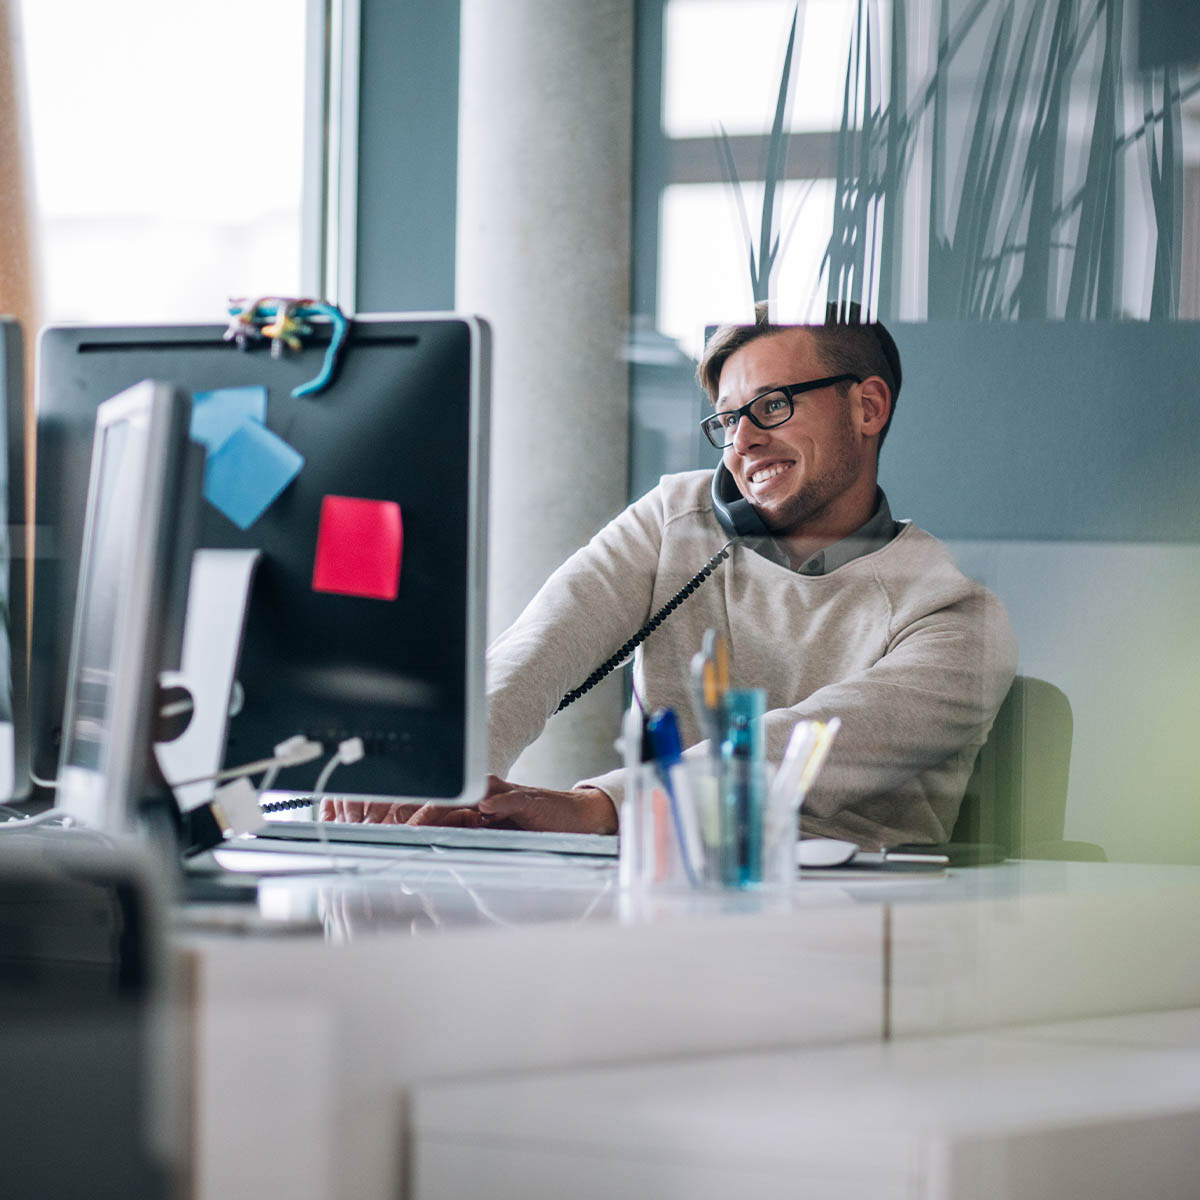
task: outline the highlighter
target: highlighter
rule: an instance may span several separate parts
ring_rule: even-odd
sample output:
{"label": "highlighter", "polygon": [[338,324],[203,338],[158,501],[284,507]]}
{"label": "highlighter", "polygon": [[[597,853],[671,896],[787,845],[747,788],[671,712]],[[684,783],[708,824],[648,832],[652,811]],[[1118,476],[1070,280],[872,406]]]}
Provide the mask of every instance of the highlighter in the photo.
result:
{"label": "highlighter", "polygon": [[721,746],[721,865],[723,882],[728,886],[741,887],[762,881],[762,850],[765,797],[765,765],[761,718],[765,711],[766,692],[761,689],[727,691],[724,700],[725,736]]}

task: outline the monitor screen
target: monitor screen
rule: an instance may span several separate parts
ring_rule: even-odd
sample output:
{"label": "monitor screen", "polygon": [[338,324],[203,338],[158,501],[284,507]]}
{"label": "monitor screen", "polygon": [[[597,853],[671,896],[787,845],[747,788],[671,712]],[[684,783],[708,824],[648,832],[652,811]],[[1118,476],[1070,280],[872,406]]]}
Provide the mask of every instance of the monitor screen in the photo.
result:
{"label": "monitor screen", "polygon": [[[275,746],[298,733],[324,744],[328,756],[345,738],[361,737],[366,756],[338,770],[329,787],[338,794],[450,802],[482,796],[487,751],[483,683],[487,477],[488,339],[486,323],[467,316],[356,317],[333,384],[317,394],[295,398],[292,390],[320,373],[330,333],[316,321],[304,349],[277,357],[263,346],[243,352],[223,337],[225,326],[49,328],[42,333],[39,362],[39,532],[54,540],[35,596],[34,659],[38,665],[34,741],[41,761],[56,749],[55,704],[64,698],[63,596],[73,585],[84,510],[76,479],[85,430],[101,398],[145,376],[165,375],[193,392],[209,426],[238,426],[210,442],[199,544],[206,549],[258,551],[244,627],[222,764],[231,767],[270,756]],[[321,760],[282,772],[274,786],[298,794],[314,788]],[[263,469],[276,470],[282,461],[291,473],[260,508],[246,502]]]}
{"label": "monitor screen", "polygon": [[189,562],[194,536],[196,473],[187,470],[190,397],[172,386],[146,381],[102,403],[97,412],[64,703],[63,734],[58,771],[58,806],[88,827],[121,832],[131,828],[147,786],[160,671],[178,662],[172,630],[182,627],[177,615],[184,592],[178,583]]}

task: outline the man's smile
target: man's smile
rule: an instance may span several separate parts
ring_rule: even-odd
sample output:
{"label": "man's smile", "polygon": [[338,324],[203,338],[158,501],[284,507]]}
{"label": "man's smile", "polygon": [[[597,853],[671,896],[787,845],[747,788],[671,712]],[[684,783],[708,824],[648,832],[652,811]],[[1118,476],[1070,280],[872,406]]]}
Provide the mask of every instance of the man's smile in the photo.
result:
{"label": "man's smile", "polygon": [[777,461],[754,469],[748,473],[749,482],[755,486],[760,486],[791,469],[794,463],[787,461]]}

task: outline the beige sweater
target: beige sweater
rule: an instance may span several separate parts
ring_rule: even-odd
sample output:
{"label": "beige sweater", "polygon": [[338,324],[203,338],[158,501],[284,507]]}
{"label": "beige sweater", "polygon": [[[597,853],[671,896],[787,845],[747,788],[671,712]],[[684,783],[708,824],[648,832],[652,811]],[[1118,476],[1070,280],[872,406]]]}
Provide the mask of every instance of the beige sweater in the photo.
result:
{"label": "beige sweater", "polygon": [[[819,577],[802,576],[739,543],[729,558],[636,652],[636,684],[648,710],[664,705],[675,709],[689,755],[707,752],[689,701],[689,665],[708,627],[722,632],[730,644],[731,686],[767,689],[765,732],[769,760],[780,762],[793,725],[799,718],[841,719],[843,725],[825,769],[805,802],[803,833],[850,838],[867,847],[947,839],[970,772],[1016,669],[1016,644],[999,599],[960,572],[944,545],[909,522],[890,544]],[[709,502],[710,471],[667,476],[562,565],[488,652],[490,770],[504,777],[521,751],[538,736],[562,696],[614,652],[726,542]],[[620,807],[623,773],[619,769],[585,782],[604,789]]]}

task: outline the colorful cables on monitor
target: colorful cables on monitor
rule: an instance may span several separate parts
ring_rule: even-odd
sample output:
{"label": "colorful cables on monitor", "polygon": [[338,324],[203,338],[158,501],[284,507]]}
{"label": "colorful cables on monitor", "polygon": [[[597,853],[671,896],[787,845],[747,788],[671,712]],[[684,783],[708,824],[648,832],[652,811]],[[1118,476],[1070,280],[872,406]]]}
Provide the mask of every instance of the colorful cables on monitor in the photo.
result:
{"label": "colorful cables on monitor", "polygon": [[323,318],[331,322],[331,336],[321,369],[314,378],[294,388],[290,394],[295,398],[313,396],[325,390],[334,379],[348,339],[350,321],[335,304],[309,298],[263,297],[248,303],[243,298],[231,299],[228,310],[230,321],[223,338],[234,343],[244,351],[266,340],[270,342],[272,355],[278,357],[287,349],[299,351],[313,331],[308,321],[314,318]]}

